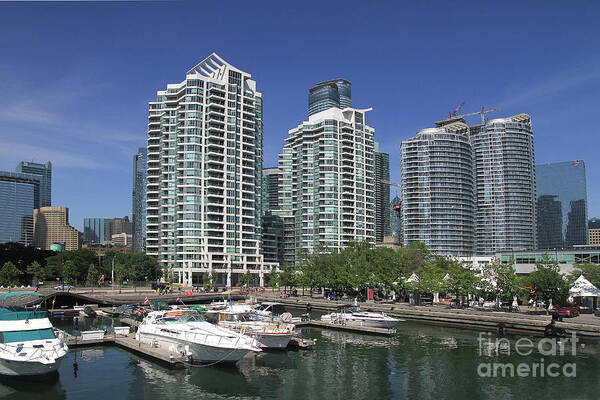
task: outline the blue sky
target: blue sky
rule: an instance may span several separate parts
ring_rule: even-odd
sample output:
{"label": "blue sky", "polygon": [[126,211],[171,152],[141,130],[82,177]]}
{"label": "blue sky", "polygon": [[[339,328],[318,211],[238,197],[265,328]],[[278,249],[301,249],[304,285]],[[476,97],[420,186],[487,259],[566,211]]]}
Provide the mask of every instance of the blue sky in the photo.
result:
{"label": "blue sky", "polygon": [[232,64],[252,74],[265,98],[265,166],[275,166],[287,132],[306,118],[308,88],[320,81],[340,76],[353,82],[353,100],[356,107],[373,107],[366,122],[375,128],[382,151],[390,153],[391,180],[400,181],[399,143],[422,128],[430,127],[465,99],[464,112],[476,111],[482,106],[500,106],[502,111],[488,115],[500,117],[527,111],[533,118],[537,163],[583,159],[587,165],[589,216],[600,216],[600,163],[596,156],[600,143],[596,118],[600,104],[600,30],[598,20],[600,2],[530,1],[467,2],[327,1],[266,2],[258,1],[175,1],[85,2],[0,2],[0,170],[13,170],[20,160],[53,161],[53,204],[70,207],[71,224],[81,229],[84,217],[111,217],[131,214],[132,158],[138,147],[145,146],[148,102],[168,84],[183,81],[186,71],[214,51]]}

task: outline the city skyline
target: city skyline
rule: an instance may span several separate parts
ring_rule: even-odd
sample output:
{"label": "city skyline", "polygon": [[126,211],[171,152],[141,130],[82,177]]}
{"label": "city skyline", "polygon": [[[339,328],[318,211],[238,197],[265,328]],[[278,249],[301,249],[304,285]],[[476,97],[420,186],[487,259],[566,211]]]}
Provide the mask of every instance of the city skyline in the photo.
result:
{"label": "city skyline", "polygon": [[[1,170],[13,170],[18,161],[53,162],[52,204],[69,207],[71,224],[83,231],[83,217],[131,214],[131,156],[145,143],[147,103],[153,100],[153,90],[180,79],[180,73],[214,51],[238,67],[252,72],[265,96],[264,167],[275,166],[289,128],[303,120],[306,110],[306,89],[324,81],[342,78],[352,81],[356,107],[373,106],[368,121],[376,129],[381,151],[390,154],[390,181],[400,181],[400,143],[431,121],[443,118],[463,100],[468,100],[462,111],[476,111],[481,105],[502,107],[500,112],[488,114],[490,120],[526,111],[534,120],[536,164],[580,159],[586,161],[590,217],[600,214],[599,192],[600,166],[594,159],[594,125],[587,116],[592,115],[599,96],[600,80],[593,43],[600,37],[591,18],[599,8],[594,3],[576,8],[549,4],[542,10],[526,4],[518,16],[509,7],[490,5],[485,11],[453,9],[451,5],[439,4],[435,13],[423,5],[372,8],[357,3],[352,11],[325,4],[322,12],[336,12],[341,18],[332,22],[332,29],[340,31],[344,21],[361,21],[366,26],[339,37],[326,38],[316,33],[293,33],[311,19],[311,6],[274,10],[274,16],[268,18],[246,4],[244,18],[233,16],[232,30],[223,37],[210,31],[226,21],[220,18],[207,22],[207,37],[199,44],[173,44],[171,33],[150,46],[147,38],[159,19],[168,21],[199,10],[196,5],[184,1],[177,5],[151,4],[81,4],[67,8],[55,3],[32,8],[17,4],[5,4],[0,20],[10,34],[0,38],[8,61],[0,65],[5,80],[0,84],[7,94],[1,103],[0,126],[3,142]],[[476,66],[462,62],[456,55],[457,48],[482,54]],[[450,40],[442,27],[449,17],[460,20]],[[169,42],[173,53],[166,59],[151,49]],[[206,5],[200,8],[206,14],[223,15],[221,5]],[[96,25],[108,20],[114,29],[101,35]],[[250,42],[270,43],[257,51],[250,49]],[[283,39],[270,41],[273,31],[284,32]],[[498,21],[495,33],[480,29]],[[192,34],[185,24],[177,36]],[[514,22],[509,27],[499,23],[508,17]],[[299,54],[309,54],[320,62],[315,63]],[[75,58],[67,56],[76,48],[81,56]],[[539,23],[533,28],[528,22],[534,16]],[[248,38],[230,40],[247,31]],[[24,29],[37,31],[38,35],[24,34]],[[588,37],[590,41],[574,41],[574,37]],[[366,48],[364,57],[353,50]],[[92,14],[103,18],[87,21]],[[42,64],[45,74],[36,74]],[[392,187],[390,195],[394,197],[398,191]]]}

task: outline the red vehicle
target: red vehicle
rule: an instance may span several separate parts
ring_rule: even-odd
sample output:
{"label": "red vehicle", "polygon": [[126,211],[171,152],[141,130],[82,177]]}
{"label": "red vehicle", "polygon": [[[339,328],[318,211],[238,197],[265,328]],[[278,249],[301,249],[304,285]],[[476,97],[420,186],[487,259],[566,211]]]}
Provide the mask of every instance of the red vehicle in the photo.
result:
{"label": "red vehicle", "polygon": [[579,306],[576,305],[572,303],[567,303],[567,304],[560,306],[556,306],[553,312],[556,314],[560,316],[569,317],[574,317],[579,315],[580,311]]}

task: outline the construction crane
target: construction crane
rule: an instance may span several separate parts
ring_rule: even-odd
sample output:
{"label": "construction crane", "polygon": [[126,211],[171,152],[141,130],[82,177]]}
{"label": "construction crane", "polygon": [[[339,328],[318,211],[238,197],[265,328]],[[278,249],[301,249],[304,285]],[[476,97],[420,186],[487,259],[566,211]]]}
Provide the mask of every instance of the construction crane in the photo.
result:
{"label": "construction crane", "polygon": [[391,182],[387,180],[382,180],[382,182],[390,186],[399,187],[397,188],[402,188],[401,184],[395,183],[396,182]]}
{"label": "construction crane", "polygon": [[485,122],[485,114],[489,112],[497,111],[501,111],[499,107],[497,107],[486,110],[484,106],[481,106],[481,111],[472,113],[465,114],[458,116],[455,117],[458,118],[463,118],[469,116],[478,115],[478,113],[481,117],[481,123],[484,124]]}
{"label": "construction crane", "polygon": [[449,119],[456,117],[457,112],[466,104],[466,101],[464,101],[456,107],[453,111],[449,112]]}
{"label": "construction crane", "polygon": [[[482,106],[480,111],[461,115],[455,115],[455,112],[450,112],[450,116],[444,120],[434,122],[438,127],[447,125],[453,122],[458,121],[464,118],[469,116],[480,115],[481,117],[481,124],[485,124],[485,114],[489,112],[498,111],[501,109],[498,107],[487,109],[483,106]],[[456,110],[461,109],[459,105]]]}

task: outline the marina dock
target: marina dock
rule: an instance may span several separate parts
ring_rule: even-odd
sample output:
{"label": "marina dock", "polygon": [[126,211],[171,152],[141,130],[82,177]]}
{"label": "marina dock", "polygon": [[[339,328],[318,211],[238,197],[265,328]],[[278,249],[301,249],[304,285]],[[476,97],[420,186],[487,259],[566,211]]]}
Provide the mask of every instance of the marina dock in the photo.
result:
{"label": "marina dock", "polygon": [[[363,303],[359,305],[364,311],[382,312],[390,316],[421,323],[433,325],[455,327],[474,330],[492,331],[501,334],[522,334],[538,336],[562,336],[569,335],[574,332],[582,339],[600,341],[600,319],[592,315],[585,319],[569,319],[565,318],[561,321],[552,321],[551,315],[541,315],[513,312],[502,312],[474,309],[453,309],[441,306],[416,306],[403,303],[384,304],[380,303]],[[290,307],[322,311],[335,311],[342,303],[317,298],[298,297],[294,298],[278,298],[276,301]],[[266,296],[256,298],[257,301],[273,301],[274,297]]]}
{"label": "marina dock", "polygon": [[127,336],[117,336],[114,340],[115,344],[130,351],[144,355],[168,364],[175,368],[181,368],[185,367],[185,364],[190,362],[189,358],[176,353],[174,353],[166,349],[158,347],[153,347],[149,344],[143,343],[135,339],[134,333]]}
{"label": "marina dock", "polygon": [[317,327],[338,330],[360,333],[382,335],[390,336],[396,333],[396,329],[390,329],[350,325],[348,324],[330,323],[318,320],[309,320],[294,324],[298,327]]}

